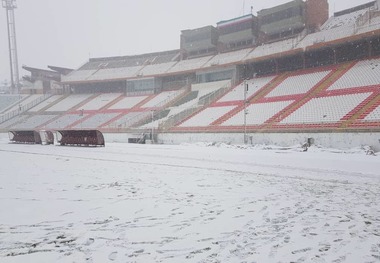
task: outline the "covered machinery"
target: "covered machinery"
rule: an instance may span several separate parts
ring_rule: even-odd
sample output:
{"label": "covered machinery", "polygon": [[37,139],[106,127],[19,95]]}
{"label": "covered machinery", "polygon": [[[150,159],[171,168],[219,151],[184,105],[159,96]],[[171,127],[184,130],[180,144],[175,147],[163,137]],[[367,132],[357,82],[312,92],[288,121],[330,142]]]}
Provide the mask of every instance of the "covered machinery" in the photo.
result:
{"label": "covered machinery", "polygon": [[105,142],[103,134],[100,131],[96,130],[58,130],[56,135],[57,137],[57,142],[61,144],[62,145],[67,145],[88,146],[105,146]]}
{"label": "covered machinery", "polygon": [[52,132],[43,130],[42,131],[32,130],[14,130],[8,132],[9,138],[11,142],[18,143],[40,144],[53,144],[54,142],[54,136]]}

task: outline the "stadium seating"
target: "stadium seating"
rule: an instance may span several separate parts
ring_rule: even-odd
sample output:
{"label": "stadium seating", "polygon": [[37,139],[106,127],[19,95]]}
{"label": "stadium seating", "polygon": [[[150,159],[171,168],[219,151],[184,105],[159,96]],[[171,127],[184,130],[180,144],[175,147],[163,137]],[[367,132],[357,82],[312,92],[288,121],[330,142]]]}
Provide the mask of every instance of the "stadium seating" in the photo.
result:
{"label": "stadium seating", "polygon": [[190,87],[192,91],[187,96],[171,105],[170,110],[167,115],[163,118],[152,123],[146,125],[157,127],[162,123],[173,120],[178,116],[182,116],[180,120],[187,117],[199,109],[200,107],[209,105],[211,103],[228,89],[231,85],[231,80],[223,80],[221,81],[210,82],[204,83],[194,84]]}
{"label": "stadium seating", "polygon": [[197,114],[188,120],[179,125],[179,127],[205,127],[210,125],[215,121],[232,110],[236,106],[226,106],[222,107],[209,107],[202,111]]}
{"label": "stadium seating", "polygon": [[73,71],[69,74],[65,76],[62,77],[62,80],[67,82],[76,81],[83,81],[87,80],[90,76],[96,72],[96,69],[93,69],[89,70],[81,70]]}
{"label": "stadium seating", "polygon": [[365,24],[364,24],[359,28],[358,29],[358,34],[370,32],[374,30],[375,30],[379,29],[380,25],[380,16],[378,13],[377,16],[373,17],[374,18],[369,18]]}
{"label": "stadium seating", "polygon": [[88,76],[86,80],[91,81],[97,81],[115,79],[122,79],[130,77],[136,77],[138,72],[142,67],[143,66],[136,66],[134,67],[111,68],[103,68],[98,70],[93,74],[89,76]]}
{"label": "stadium seating", "polygon": [[334,90],[350,88],[362,87],[376,85],[380,85],[380,59],[373,59],[361,61],[357,63],[343,76],[333,84],[332,84],[328,90]]}
{"label": "stadium seating", "polygon": [[19,122],[21,122],[28,118],[30,116],[24,115],[18,115],[4,122],[0,123],[0,129],[5,130],[6,130],[14,125]]}
{"label": "stadium seating", "polygon": [[90,101],[81,106],[81,109],[86,110],[98,110],[115,100],[123,94],[120,93],[103,93],[105,94],[100,94],[100,95],[94,98]]}
{"label": "stadium seating", "polygon": [[20,129],[31,130],[35,129],[40,126],[57,117],[57,115],[32,115],[34,116],[27,117],[23,119],[19,122],[12,125],[8,126],[8,128],[15,129]]}
{"label": "stadium seating", "polygon": [[[85,91],[88,86],[73,86],[71,90],[73,94],[55,95],[40,101],[42,95],[31,95],[22,97],[11,95],[0,95],[0,111],[3,116],[0,129],[34,129],[38,127],[55,130],[68,128],[103,129],[110,131],[119,131],[130,128],[139,128],[143,129],[160,128],[178,131],[201,131],[210,130],[223,131],[242,131],[244,123],[253,131],[272,129],[292,129],[321,127],[350,128],[370,126],[380,128],[380,68],[379,49],[375,45],[379,40],[371,35],[380,29],[380,11],[367,6],[361,10],[348,13],[351,9],[337,14],[326,21],[319,29],[313,27],[314,33],[308,34],[306,29],[296,35],[281,35],[281,40],[266,43],[239,50],[187,59],[180,58],[187,55],[177,50],[132,56],[92,59],[80,68],[63,77],[62,82],[70,84],[77,82],[95,85],[87,90],[100,90],[102,81],[112,80],[116,84],[109,86],[111,90],[119,92],[120,86],[125,93],[105,93],[77,94]],[[150,83],[156,77],[154,90],[150,85],[148,91],[144,90],[140,94],[134,93],[131,82],[148,76]],[[199,79],[218,79],[226,70],[230,79],[205,83],[186,84]],[[349,57],[350,52],[357,47],[369,52]],[[256,72],[260,77],[242,81],[242,78]],[[355,41],[365,35],[366,42],[357,46]],[[4,110],[13,111],[12,115],[4,118]],[[258,36],[257,41],[267,41],[266,36]],[[322,67],[318,57],[321,53],[321,61],[328,66]],[[285,64],[293,62],[295,66],[287,68]],[[38,100],[38,106],[29,106]],[[19,105],[25,107],[22,111],[18,110]],[[290,72],[303,67],[310,68]],[[351,44],[341,44],[348,40]],[[274,74],[267,76],[259,74]],[[180,85],[180,89],[174,90]]]}
{"label": "stadium seating", "polygon": [[129,112],[125,114],[123,114],[118,118],[112,122],[107,124],[106,126],[103,126],[103,128],[113,129],[128,128],[132,127],[132,126],[141,121],[151,116],[151,112],[149,111],[142,112],[138,111],[140,112]]}
{"label": "stadium seating", "polygon": [[142,104],[141,108],[147,108],[160,107],[168,103],[172,100],[174,99],[181,94],[185,90],[176,90],[174,91],[165,91],[160,93],[143,105]]}
{"label": "stadium seating", "polygon": [[[258,103],[252,104],[247,106],[246,111],[247,111],[246,118],[246,125],[260,125],[293,102],[294,101],[281,101],[279,102]],[[224,126],[242,126],[244,123],[244,109],[243,109],[220,125]]]}
{"label": "stadium seating", "polygon": [[333,16],[327,20],[321,29],[325,31],[328,30],[335,28],[342,27],[352,27],[356,25],[357,19],[364,15],[369,10],[367,9],[364,9],[342,15],[338,16]]}
{"label": "stadium seating", "polygon": [[18,101],[18,102],[13,104],[11,107],[7,108],[5,112],[19,111],[21,109],[23,112],[27,110],[43,100],[44,95],[30,95],[28,96],[22,95]]}
{"label": "stadium seating", "polygon": [[[247,82],[248,86],[248,90],[246,92],[247,99],[257,92],[259,90],[266,85],[276,77],[274,76],[270,76],[266,77],[258,78],[250,80]],[[216,102],[222,102],[220,103],[227,102],[240,101],[244,100],[245,92],[244,82],[242,82],[242,83],[234,88],[225,95],[220,99]]]}
{"label": "stadium seating", "polygon": [[314,123],[321,123],[340,122],[343,117],[345,116],[369,96],[372,94],[370,93],[357,93],[353,94],[334,96],[329,96],[311,99],[310,101],[281,121],[281,124],[291,124]]}
{"label": "stadium seating", "polygon": [[227,89],[230,87],[231,83],[230,81],[217,81],[215,82],[201,83],[197,84],[193,84],[191,87],[192,92],[196,95],[193,99],[186,102],[182,104],[178,105],[178,108],[184,109],[193,107],[197,107],[200,105],[210,104],[215,98],[216,93],[217,93],[221,90]]}
{"label": "stadium seating", "polygon": [[55,104],[54,104],[45,111],[49,112],[64,112],[68,111],[74,107],[78,105],[93,96],[95,96],[92,94],[74,94],[76,95],[71,95],[67,97]]}
{"label": "stadium seating", "polygon": [[14,104],[20,100],[20,96],[18,95],[0,95],[0,112],[4,111],[5,110],[9,107]]}
{"label": "stadium seating", "polygon": [[292,38],[276,42],[266,44],[256,47],[252,52],[247,55],[246,59],[251,59],[263,57],[276,54],[277,53],[285,52],[298,48],[297,46],[299,42],[298,43],[299,39],[298,37],[296,38]]}
{"label": "stadium seating", "polygon": [[183,105],[189,102],[191,102],[195,100],[199,97],[199,91],[197,90],[195,91],[190,91],[185,94],[186,95],[182,97],[175,101],[175,103],[171,106],[173,107],[177,107],[181,105]]}
{"label": "stadium seating", "polygon": [[161,64],[170,62],[174,61],[180,56],[180,52],[178,51],[173,51],[175,52],[170,52],[166,54],[165,53],[156,55],[155,54],[153,58],[149,60],[149,64]]}
{"label": "stadium seating", "polygon": [[332,71],[319,71],[319,72],[297,75],[293,75],[288,77],[273,90],[266,96],[269,97],[284,96],[289,95],[302,94],[306,93],[312,89],[315,85],[328,75]]}
{"label": "stadium seating", "polygon": [[77,122],[81,119],[85,118],[88,115],[86,114],[66,114],[64,115],[51,121],[44,126],[45,129],[53,130],[64,129],[67,127],[71,126],[73,123]]}
{"label": "stadium seating", "polygon": [[118,57],[102,58],[90,59],[90,61],[78,69],[82,71],[87,70],[97,70],[101,68],[117,68],[132,67],[141,66],[149,64],[156,64],[165,63],[173,61],[179,57],[179,50],[173,50],[173,51],[139,55]]}
{"label": "stadium seating", "polygon": [[178,62],[166,62],[168,63],[156,64],[148,65],[143,68],[139,71],[139,74],[142,76],[147,76],[164,74],[165,73],[177,63]]}
{"label": "stadium seating", "polygon": [[380,122],[380,105],[378,106],[364,118],[364,121],[373,121]]}
{"label": "stadium seating", "polygon": [[364,9],[358,11],[343,15],[339,16],[332,16],[321,28],[322,31],[307,35],[299,44],[298,47],[305,48],[313,45],[319,43],[327,42],[351,36],[356,34],[358,30],[357,25],[357,20],[369,10]]}
{"label": "stadium seating", "polygon": [[51,106],[56,102],[64,97],[64,95],[54,95],[40,103],[34,107],[30,108],[28,112],[37,112],[44,109],[45,108],[47,108]]}
{"label": "stadium seating", "polygon": [[93,115],[85,117],[86,118],[81,119],[68,127],[78,129],[90,129],[98,127],[107,122],[118,115],[118,113],[98,113]]}
{"label": "stadium seating", "polygon": [[125,97],[118,102],[111,106],[109,109],[120,109],[118,110],[125,109],[130,109],[132,108],[147,98],[149,97],[147,96],[132,96],[130,97]]}
{"label": "stadium seating", "polygon": [[192,85],[191,88],[192,91],[198,91],[198,97],[199,101],[203,97],[222,88],[228,87],[229,88],[231,84],[231,81],[229,80],[222,80],[224,81],[219,81],[203,83],[195,84]]}
{"label": "stadium seating", "polygon": [[205,57],[195,58],[186,60],[182,60],[177,63],[167,71],[167,73],[180,72],[188,71],[191,70],[195,70],[203,67],[213,56],[207,56]]}
{"label": "stadium seating", "polygon": [[220,53],[215,56],[206,63],[203,67],[209,67],[219,65],[224,65],[238,61],[240,61],[244,59],[253,49],[251,48],[247,48],[249,49],[243,49],[241,50],[224,53]]}

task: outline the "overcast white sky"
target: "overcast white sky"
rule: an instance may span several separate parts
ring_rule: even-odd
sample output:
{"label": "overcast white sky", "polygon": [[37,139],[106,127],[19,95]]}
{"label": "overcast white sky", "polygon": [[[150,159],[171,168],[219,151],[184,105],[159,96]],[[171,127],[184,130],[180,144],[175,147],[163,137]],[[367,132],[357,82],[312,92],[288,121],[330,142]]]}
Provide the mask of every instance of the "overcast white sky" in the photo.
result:
{"label": "overcast white sky", "polygon": [[[222,20],[226,20],[249,13],[252,5],[254,12],[288,2],[288,0],[147,0],[17,0],[18,7],[15,11],[17,39],[20,66],[25,65],[42,68],[51,65],[73,68],[77,68],[87,61],[89,57],[96,57],[140,54],[175,49],[179,49],[180,31],[186,29],[192,29],[208,25],[213,25]],[[3,7],[0,11],[0,83],[9,78],[9,60],[5,10]],[[371,0],[329,0],[330,8],[330,13],[366,3]],[[26,74],[25,70],[21,72],[21,76]]]}

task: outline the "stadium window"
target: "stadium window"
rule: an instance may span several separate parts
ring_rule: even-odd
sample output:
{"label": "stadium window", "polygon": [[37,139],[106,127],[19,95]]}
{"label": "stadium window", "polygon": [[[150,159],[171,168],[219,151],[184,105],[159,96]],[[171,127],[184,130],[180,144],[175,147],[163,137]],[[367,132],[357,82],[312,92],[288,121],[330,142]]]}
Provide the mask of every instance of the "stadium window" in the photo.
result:
{"label": "stadium window", "polygon": [[298,7],[293,7],[277,12],[264,16],[261,18],[262,22],[262,24],[269,24],[283,20],[298,16],[302,16],[302,7],[300,6],[296,6]]}

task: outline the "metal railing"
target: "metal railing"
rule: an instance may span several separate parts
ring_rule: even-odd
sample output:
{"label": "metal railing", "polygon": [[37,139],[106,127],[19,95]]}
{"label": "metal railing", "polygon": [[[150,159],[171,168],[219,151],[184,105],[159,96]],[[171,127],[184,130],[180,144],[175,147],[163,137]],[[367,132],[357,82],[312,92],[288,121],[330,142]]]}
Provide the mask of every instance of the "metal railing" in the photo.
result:
{"label": "metal railing", "polygon": [[231,86],[230,82],[219,89],[205,96],[196,103],[190,106],[189,108],[185,109],[177,114],[170,116],[167,120],[160,123],[159,125],[159,129],[162,130],[166,130],[174,126],[181,121],[187,118],[202,108],[204,108],[211,104],[217,98],[223,94],[231,87]]}
{"label": "metal railing", "polygon": [[188,89],[189,88],[185,87],[181,89],[178,93],[174,93],[168,97],[164,100],[160,102],[156,105],[154,106],[159,108],[164,106],[166,105],[170,102],[179,97],[183,95]]}
{"label": "metal railing", "polygon": [[25,112],[34,107],[45,100],[51,97],[53,95],[51,94],[43,94],[45,95],[41,96],[38,98],[25,105],[21,105],[21,100],[19,103],[19,108],[10,112],[4,114],[0,116],[0,123],[2,123],[11,119]]}
{"label": "metal railing", "polygon": [[[119,128],[130,128],[151,116],[151,111],[143,111],[145,112],[140,112],[140,113],[121,123],[112,123],[106,126],[106,128],[114,128],[112,129]],[[155,107],[160,108],[166,105],[171,101],[177,98],[178,97],[183,95],[183,93],[187,91],[188,87],[184,87],[179,93],[175,93],[170,96],[164,100],[158,103]],[[155,115],[162,111],[167,110],[165,109],[161,109],[163,110],[159,110],[155,111]]]}

